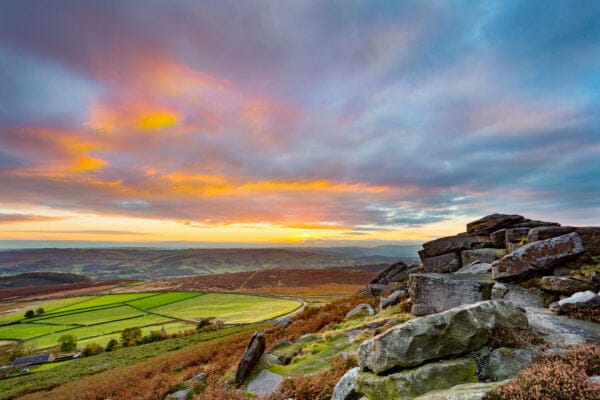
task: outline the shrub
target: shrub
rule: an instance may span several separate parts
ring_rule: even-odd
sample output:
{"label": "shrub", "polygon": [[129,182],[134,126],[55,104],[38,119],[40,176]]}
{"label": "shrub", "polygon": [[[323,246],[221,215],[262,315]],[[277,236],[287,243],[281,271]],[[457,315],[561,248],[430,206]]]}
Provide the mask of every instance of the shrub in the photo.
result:
{"label": "shrub", "polygon": [[561,313],[566,315],[567,317],[577,319],[598,323],[600,323],[600,308],[596,307],[577,307],[571,306],[561,311]]}
{"label": "shrub", "polygon": [[92,341],[87,344],[84,348],[81,355],[85,357],[94,355],[99,354],[104,351],[104,349],[101,345],[94,341]]}
{"label": "shrub", "polygon": [[70,352],[75,350],[77,346],[77,339],[74,335],[68,334],[64,335],[62,335],[58,340],[61,352]]}
{"label": "shrub", "polygon": [[486,396],[486,400],[502,400],[506,399],[517,400],[541,400],[600,399],[600,385],[592,385],[587,377],[600,374],[600,344],[595,344],[578,346],[568,353],[564,355],[545,357],[531,365],[528,369],[521,371],[513,381],[493,391]]}
{"label": "shrub", "polygon": [[35,316],[35,314],[34,310],[28,310],[24,315],[25,318],[31,318]]}
{"label": "shrub", "polygon": [[168,338],[168,334],[163,330],[151,330],[149,334],[141,338],[140,343],[147,343],[159,341],[164,340]]}
{"label": "shrub", "polygon": [[45,311],[43,307],[39,307],[38,309],[37,307],[36,313],[37,315],[41,315],[45,313]]}
{"label": "shrub", "polygon": [[497,348],[498,347],[510,347],[514,348],[530,346],[544,343],[543,339],[537,334],[530,331],[506,326],[498,325],[493,328],[491,338],[489,343],[491,347]]}
{"label": "shrub", "polygon": [[125,328],[121,333],[122,345],[125,347],[130,346],[134,346],[140,342],[142,338],[142,333],[141,328],[137,327],[133,327],[129,328]]}
{"label": "shrub", "polygon": [[111,339],[107,344],[105,350],[105,351],[109,352],[119,347],[119,342],[115,339]]}

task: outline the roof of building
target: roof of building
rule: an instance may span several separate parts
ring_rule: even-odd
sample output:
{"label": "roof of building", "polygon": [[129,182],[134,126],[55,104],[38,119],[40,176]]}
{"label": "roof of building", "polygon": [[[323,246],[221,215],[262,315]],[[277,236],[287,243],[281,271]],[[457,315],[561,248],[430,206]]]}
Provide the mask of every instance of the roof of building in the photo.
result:
{"label": "roof of building", "polygon": [[55,358],[52,353],[46,353],[33,356],[18,357],[13,361],[13,366],[18,367],[22,366],[40,364],[51,361]]}

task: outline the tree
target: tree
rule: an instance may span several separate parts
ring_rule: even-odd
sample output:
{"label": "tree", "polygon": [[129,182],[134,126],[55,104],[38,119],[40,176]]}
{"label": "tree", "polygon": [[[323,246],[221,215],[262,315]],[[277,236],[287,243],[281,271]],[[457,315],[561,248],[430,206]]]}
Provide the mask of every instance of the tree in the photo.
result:
{"label": "tree", "polygon": [[60,351],[63,352],[70,352],[75,350],[77,346],[77,339],[74,335],[68,334],[64,335],[62,335],[58,340],[58,342],[60,346]]}
{"label": "tree", "polygon": [[45,313],[45,311],[43,307],[39,307],[36,311],[37,316],[38,315],[41,315]]}
{"label": "tree", "polygon": [[118,347],[119,347],[119,342],[115,339],[111,339],[107,344],[105,350],[105,351],[109,352]]}
{"label": "tree", "polygon": [[89,356],[98,354],[104,351],[104,349],[101,345],[94,341],[92,341],[87,344],[82,351],[82,356],[86,357]]}
{"label": "tree", "polygon": [[141,328],[137,327],[130,327],[132,328],[127,328],[123,330],[121,334],[122,342],[122,346],[133,346],[137,344],[141,341],[142,337],[142,333]]}
{"label": "tree", "polygon": [[35,316],[35,314],[34,310],[29,310],[24,314],[25,318],[31,318]]}

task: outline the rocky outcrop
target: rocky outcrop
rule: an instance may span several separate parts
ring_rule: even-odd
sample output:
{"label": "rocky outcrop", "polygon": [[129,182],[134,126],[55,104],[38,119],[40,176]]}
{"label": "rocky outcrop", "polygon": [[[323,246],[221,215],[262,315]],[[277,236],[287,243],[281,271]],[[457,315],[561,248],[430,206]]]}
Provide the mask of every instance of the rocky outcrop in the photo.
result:
{"label": "rocky outcrop", "polygon": [[464,250],[468,250],[472,248],[475,243],[477,243],[477,238],[469,235],[457,235],[455,236],[445,237],[428,242],[423,244],[423,250],[422,254],[427,257],[432,257],[450,253],[459,253]]}
{"label": "rocky outcrop", "polygon": [[458,255],[454,253],[449,253],[438,256],[430,257],[426,257],[422,258],[423,267],[426,272],[430,272],[447,273],[453,272],[461,268],[461,261]]}
{"label": "rocky outcrop", "polygon": [[488,235],[498,230],[511,227],[517,223],[525,221],[524,217],[520,215],[496,214],[491,214],[475,221],[473,221],[467,224],[467,232],[471,234]]}
{"label": "rocky outcrop", "polygon": [[262,356],[265,350],[265,336],[261,333],[255,333],[252,337],[247,347],[247,348],[240,361],[237,368],[235,380],[236,385],[240,386],[244,383]]}
{"label": "rocky outcrop", "polygon": [[593,290],[597,289],[592,284],[584,282],[580,280],[566,277],[552,276],[546,276],[541,278],[538,283],[538,287],[546,291],[562,295],[566,295],[569,296],[577,292],[584,291]]}
{"label": "rocky outcrop", "polygon": [[423,271],[422,267],[418,265],[410,265],[410,266],[403,262],[398,262],[387,267],[382,271],[373,279],[368,284],[381,284],[386,285],[391,283],[395,283],[404,281],[408,278],[410,274]]}
{"label": "rocky outcrop", "polygon": [[357,400],[361,398],[361,395],[356,391],[357,385],[357,379],[360,372],[360,367],[355,368],[351,369],[347,372],[344,375],[338,382],[334,388],[333,394],[330,400]]}
{"label": "rocky outcrop", "polygon": [[574,233],[528,244],[492,264],[492,274],[494,279],[510,279],[516,277],[526,276],[534,272],[542,271],[550,269],[558,263],[566,261],[583,254],[584,250],[581,240],[578,234]]}
{"label": "rocky outcrop", "polygon": [[380,301],[379,309],[382,310],[390,306],[397,304],[400,300],[400,299],[406,295],[406,291],[402,290],[398,290],[391,294],[390,296],[381,298]]}
{"label": "rocky outcrop", "polygon": [[399,367],[410,367],[420,365],[427,361],[462,354],[469,351],[478,349],[486,343],[492,334],[492,329],[498,324],[520,328],[527,328],[527,319],[523,311],[519,308],[501,301],[485,301],[453,308],[447,311],[412,320],[405,323],[391,328],[385,332],[366,341],[361,344],[358,351],[359,364],[362,369],[380,373]]}
{"label": "rocky outcrop", "polygon": [[364,303],[358,305],[353,309],[346,314],[344,318],[350,318],[365,312],[370,315],[374,315],[377,313],[376,312],[371,305]]}
{"label": "rocky outcrop", "polygon": [[484,249],[466,250],[461,253],[462,263],[463,266],[469,265],[477,262],[482,263],[492,263],[506,254],[503,249],[486,248],[488,249]]}
{"label": "rocky outcrop", "polygon": [[413,305],[412,311],[415,316],[424,315],[444,311],[463,304],[469,304],[490,299],[493,282],[488,280],[468,275],[444,274],[412,274],[409,280],[409,290]]}
{"label": "rocky outcrop", "polygon": [[371,400],[385,400],[390,399],[403,400],[413,399],[418,396],[434,390],[447,389],[459,384],[477,382],[475,361],[471,358],[462,358],[458,359],[430,363],[417,368],[391,374],[384,376],[380,376],[370,373],[362,373],[357,378],[357,388],[359,392],[365,395]]}

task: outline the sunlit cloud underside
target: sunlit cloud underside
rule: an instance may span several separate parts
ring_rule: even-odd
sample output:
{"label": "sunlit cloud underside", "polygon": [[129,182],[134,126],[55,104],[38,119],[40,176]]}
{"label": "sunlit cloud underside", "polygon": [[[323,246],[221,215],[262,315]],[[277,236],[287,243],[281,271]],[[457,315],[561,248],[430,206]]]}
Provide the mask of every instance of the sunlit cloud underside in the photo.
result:
{"label": "sunlit cloud underside", "polygon": [[463,230],[466,221],[491,212],[523,213],[529,217],[582,225],[600,224],[600,2],[590,1],[424,3],[420,2],[186,2],[153,2],[140,8],[140,2],[3,1],[0,8],[0,240],[178,241],[226,243],[298,243],[422,240]]}

